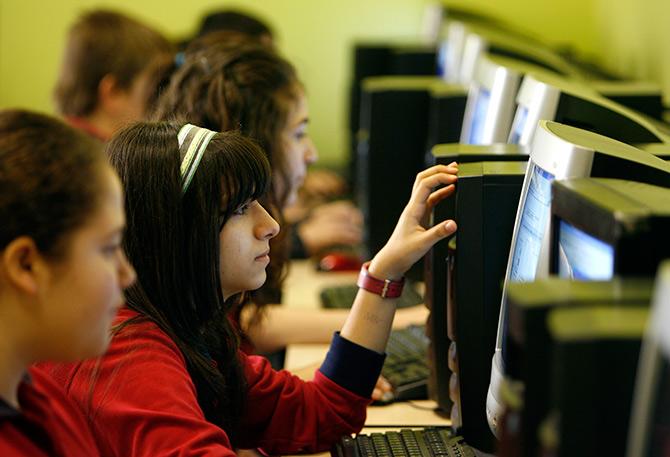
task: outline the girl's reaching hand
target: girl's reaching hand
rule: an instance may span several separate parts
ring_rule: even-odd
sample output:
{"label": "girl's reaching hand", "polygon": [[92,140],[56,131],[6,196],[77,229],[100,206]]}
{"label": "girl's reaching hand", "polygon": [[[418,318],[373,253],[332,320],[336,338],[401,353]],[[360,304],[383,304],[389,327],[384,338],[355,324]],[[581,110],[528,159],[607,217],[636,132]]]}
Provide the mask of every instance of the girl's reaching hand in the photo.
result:
{"label": "girl's reaching hand", "polygon": [[425,215],[439,202],[453,193],[457,179],[458,165],[454,162],[448,165],[436,165],[421,172],[417,175],[409,202],[403,211],[393,232],[385,246],[376,254],[369,267],[370,274],[377,278],[398,279],[438,241],[450,235],[456,231],[456,224],[453,220],[441,221],[429,228],[425,228],[421,223]]}

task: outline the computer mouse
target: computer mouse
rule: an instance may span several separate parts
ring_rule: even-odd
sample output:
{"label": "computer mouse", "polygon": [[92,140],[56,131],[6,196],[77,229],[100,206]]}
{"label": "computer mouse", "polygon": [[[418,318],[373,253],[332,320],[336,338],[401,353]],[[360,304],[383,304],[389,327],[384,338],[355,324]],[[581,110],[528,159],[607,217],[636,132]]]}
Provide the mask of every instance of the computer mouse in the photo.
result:
{"label": "computer mouse", "polygon": [[341,253],[330,253],[321,257],[317,265],[318,270],[327,272],[342,271],[359,271],[362,265],[362,262],[359,256],[353,254]]}

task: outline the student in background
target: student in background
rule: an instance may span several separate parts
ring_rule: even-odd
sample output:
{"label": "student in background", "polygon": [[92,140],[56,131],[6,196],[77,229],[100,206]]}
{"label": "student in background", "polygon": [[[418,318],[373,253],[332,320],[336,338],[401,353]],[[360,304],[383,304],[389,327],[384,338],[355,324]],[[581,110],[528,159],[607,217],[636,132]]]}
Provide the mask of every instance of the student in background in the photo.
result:
{"label": "student in background", "polygon": [[106,142],[121,126],[143,119],[148,101],[153,92],[151,76],[155,65],[165,65],[165,59],[172,59],[172,47],[161,34],[136,20],[117,12],[102,10],[95,10],[82,16],[70,29],[59,76],[54,92],[57,110],[72,125],[85,131],[92,136]]}
{"label": "student in background", "polygon": [[[203,45],[212,44],[216,41],[224,42],[239,41],[241,36],[248,42],[254,42],[264,46],[271,50],[276,50],[276,44],[273,30],[268,24],[259,18],[247,12],[233,9],[224,9],[211,12],[203,17],[198,31],[189,46],[189,51],[195,50],[193,44]],[[306,218],[311,209],[325,202],[344,195],[347,191],[346,181],[338,174],[326,169],[312,169],[307,174],[300,190],[299,199],[285,213],[287,223],[294,224]]]}
{"label": "student in background", "polygon": [[[294,202],[308,166],[317,159],[317,151],[308,134],[309,112],[305,92],[292,65],[273,52],[259,46],[231,47],[219,44],[186,56],[185,62],[172,77],[170,86],[159,101],[157,116],[165,119],[178,118],[219,131],[237,130],[259,142],[266,154],[273,170],[271,186],[262,203],[281,221],[283,210]],[[238,318],[244,331],[257,351],[267,353],[279,350],[292,343],[328,343],[333,331],[341,327],[347,315],[347,310],[298,310],[279,306],[290,238],[286,230],[271,241],[273,256],[268,272],[268,279],[261,289],[252,293],[250,302],[241,307]],[[318,250],[331,244],[351,244],[360,240],[360,222],[357,211],[344,203],[331,209],[331,216],[322,218],[319,225],[304,227],[304,223],[297,230],[308,228],[312,232],[300,234],[304,243],[312,236],[319,240],[311,249]],[[424,323],[427,317],[427,309],[421,305],[398,311],[394,325],[400,328],[413,323]]]}
{"label": "student in background", "polygon": [[96,356],[104,352],[109,343],[112,320],[123,302],[123,291],[134,279],[134,272],[126,260],[120,245],[124,226],[123,200],[120,182],[95,141],[50,117],[23,111],[1,111],[0,116],[0,279],[0,443],[0,456],[95,456],[99,454],[86,420],[80,410],[45,373],[29,365],[42,360],[71,361]]}
{"label": "student in background", "polygon": [[[103,454],[130,457],[180,455],[234,456],[233,448],[261,448],[269,454],[326,451],[341,436],[361,429],[369,399],[383,362],[383,352],[396,308],[394,298],[383,298],[370,282],[360,292],[341,333],[334,335],[329,354],[312,382],[303,381],[285,371],[273,371],[265,358],[239,352],[236,331],[227,317],[242,292],[262,286],[272,251],[268,242],[279,233],[279,226],[258,201],[270,185],[270,167],[260,147],[237,132],[217,133],[188,124],[164,123],[141,123],[120,132],[106,147],[112,163],[119,173],[125,190],[128,227],[123,244],[137,271],[138,280],[127,292],[127,306],[119,313],[110,349],[101,359],[75,364],[50,364],[46,368],[86,411]],[[419,221],[432,206],[453,192],[457,167],[439,165],[417,175],[411,199],[387,245],[375,256],[367,270],[371,277],[393,280],[394,286],[408,268],[436,242],[454,232],[456,223],[448,220],[425,230]]]}
{"label": "student in background", "polygon": [[255,40],[264,45],[270,48],[274,48],[274,34],[270,26],[258,18],[238,10],[229,9],[213,11],[203,17],[198,31],[195,38],[199,38],[204,36],[213,32],[232,32],[247,35],[251,40]]}

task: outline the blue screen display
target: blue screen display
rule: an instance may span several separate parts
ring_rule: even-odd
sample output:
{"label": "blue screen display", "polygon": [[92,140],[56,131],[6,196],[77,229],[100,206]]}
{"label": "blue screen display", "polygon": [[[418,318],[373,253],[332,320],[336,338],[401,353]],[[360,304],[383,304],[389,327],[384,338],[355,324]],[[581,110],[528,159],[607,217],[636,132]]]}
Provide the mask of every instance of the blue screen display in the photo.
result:
{"label": "blue screen display", "polygon": [[510,280],[516,282],[526,282],[534,280],[540,255],[542,244],[550,213],[551,197],[551,186],[554,176],[531,162],[530,181],[525,198],[513,253]]}
{"label": "blue screen display", "polygon": [[447,63],[448,55],[448,41],[443,41],[440,45],[438,49],[437,64],[437,75],[444,78],[447,74],[448,68],[448,61]]}
{"label": "blue screen display", "polygon": [[468,142],[470,144],[481,144],[483,140],[484,129],[486,117],[490,99],[490,92],[484,89],[480,89],[476,99],[469,135]]}
{"label": "blue screen display", "polygon": [[558,255],[558,273],[560,277],[578,280],[609,280],[613,277],[614,263],[614,250],[612,246],[590,235],[566,222],[561,220],[559,224]]}
{"label": "blue screen display", "polygon": [[519,105],[514,120],[511,130],[508,143],[513,144],[519,144],[520,139],[522,135],[526,122],[528,115],[528,110],[525,106]]}

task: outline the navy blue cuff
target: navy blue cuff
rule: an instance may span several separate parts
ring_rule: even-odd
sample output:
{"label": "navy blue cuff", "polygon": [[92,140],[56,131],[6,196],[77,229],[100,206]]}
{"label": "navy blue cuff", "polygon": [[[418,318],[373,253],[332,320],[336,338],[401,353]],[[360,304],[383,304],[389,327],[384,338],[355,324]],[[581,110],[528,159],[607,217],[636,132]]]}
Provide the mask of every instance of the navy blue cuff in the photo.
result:
{"label": "navy blue cuff", "polygon": [[381,371],[386,355],[366,348],[348,340],[336,332],[331,343],[329,351],[320,369],[321,373],[339,385],[354,393],[367,398],[371,395]]}
{"label": "navy blue cuff", "polygon": [[295,259],[305,259],[309,257],[309,256],[303,242],[298,233],[299,223],[290,227],[289,228],[291,236],[291,243],[290,258]]}

